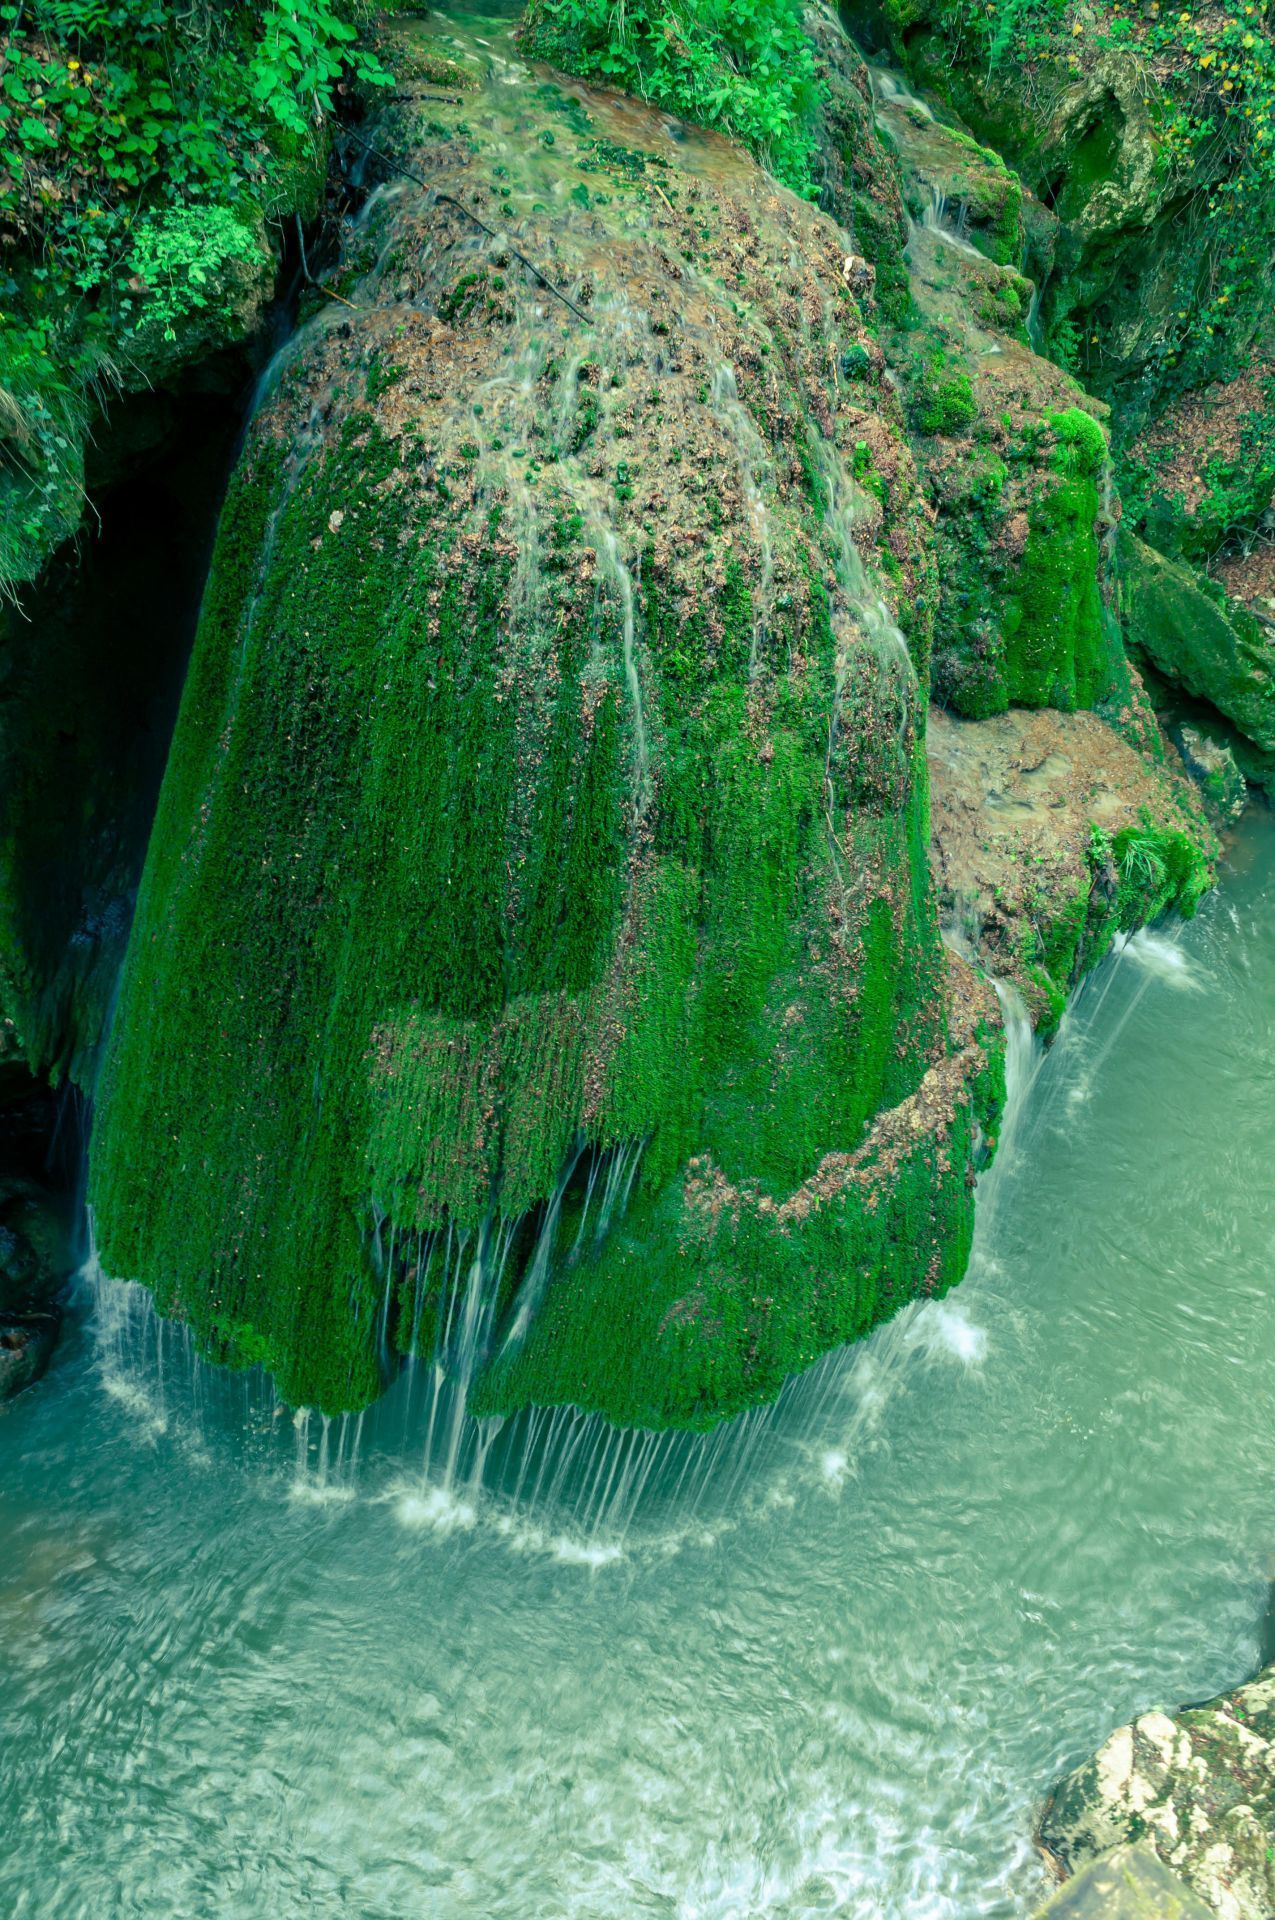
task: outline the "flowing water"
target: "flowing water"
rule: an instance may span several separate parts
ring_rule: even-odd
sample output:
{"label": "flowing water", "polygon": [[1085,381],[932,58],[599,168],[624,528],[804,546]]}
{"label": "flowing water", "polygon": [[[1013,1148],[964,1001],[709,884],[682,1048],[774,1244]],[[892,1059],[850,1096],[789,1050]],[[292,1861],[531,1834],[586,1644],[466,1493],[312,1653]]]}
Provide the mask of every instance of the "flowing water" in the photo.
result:
{"label": "flowing water", "polygon": [[1015,1032],[1016,1112],[980,1201],[977,1249],[968,1281],[944,1301],[916,1307],[788,1392],[779,1409],[709,1441],[623,1444],[569,1415],[542,1416],[519,1436],[462,1422],[452,1476],[423,1472],[429,1382],[410,1378],[361,1424],[278,1409],[266,1381],[193,1367],[178,1328],[161,1332],[136,1290],[87,1283],[51,1376],[0,1416],[0,1913],[51,1920],[129,1914],[143,1920],[408,1920],[755,1920],[834,1914],[877,1920],[1028,1916],[1046,1887],[1029,1835],[1047,1784],[1135,1710],[1209,1696],[1257,1661],[1275,1533],[1275,1325],[1271,1170],[1275,1153],[1275,825],[1264,815],[1245,823],[1223,891],[1188,928],[1138,935],[1090,981],[1043,1062]]}

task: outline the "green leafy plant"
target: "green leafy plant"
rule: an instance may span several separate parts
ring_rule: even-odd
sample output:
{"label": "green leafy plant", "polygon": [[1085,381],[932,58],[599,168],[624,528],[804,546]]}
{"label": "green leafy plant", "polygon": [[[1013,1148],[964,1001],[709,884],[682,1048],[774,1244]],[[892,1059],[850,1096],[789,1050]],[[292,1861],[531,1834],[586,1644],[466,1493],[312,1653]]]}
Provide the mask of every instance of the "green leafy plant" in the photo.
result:
{"label": "green leafy plant", "polygon": [[633,0],[617,7],[608,0],[533,0],[524,29],[528,46],[566,70],[600,78],[610,85],[639,95],[691,121],[721,130],[750,148],[783,182],[812,197],[813,119],[817,96],[813,51],[805,32],[801,0]]}
{"label": "green leafy plant", "polygon": [[110,388],[119,367],[145,361],[147,344],[176,342],[185,321],[229,316],[248,260],[261,254],[262,217],[298,207],[322,177],[325,131],[342,74],[367,87],[389,79],[358,35],[360,0],[302,0],[261,10],[233,0],[0,0],[0,593],[12,590],[80,518],[83,434],[95,387]]}

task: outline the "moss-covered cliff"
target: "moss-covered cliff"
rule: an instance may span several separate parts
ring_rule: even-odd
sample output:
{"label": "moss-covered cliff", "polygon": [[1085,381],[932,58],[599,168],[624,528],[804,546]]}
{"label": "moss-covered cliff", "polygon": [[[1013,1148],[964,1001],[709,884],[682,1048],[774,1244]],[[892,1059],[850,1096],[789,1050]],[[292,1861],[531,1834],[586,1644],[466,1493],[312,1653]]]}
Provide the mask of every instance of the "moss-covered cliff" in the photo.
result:
{"label": "moss-covered cliff", "polygon": [[[1275,278],[1275,49],[1266,15],[1240,0],[1212,7],[1090,4],[1089,0],[866,0],[845,15],[878,63],[898,62],[925,97],[912,96],[886,64],[878,68],[879,109],[909,177],[937,196],[930,225],[964,250],[967,276],[976,250],[1022,271],[1035,285],[1027,315],[1031,342],[1089,392],[1078,405],[1108,422],[1113,462],[1102,488],[1100,591],[1110,623],[1117,603],[1150,602],[1127,584],[1113,535],[1119,520],[1181,569],[1178,579],[1217,604],[1207,624],[1241,631],[1251,679],[1237,703],[1259,702],[1275,661],[1269,635],[1275,428],[1271,407],[1269,321]],[[977,712],[991,633],[998,631],[1004,530],[984,487],[961,498],[939,477],[939,495],[965,524],[951,547],[959,587],[940,617],[936,639],[938,682],[961,711]],[[1139,616],[1134,651],[1168,681],[1234,714],[1238,687],[1221,650],[1217,675],[1175,622],[1150,634]],[[994,307],[968,290],[956,300],[957,350],[986,361],[986,326]],[[908,247],[914,280],[932,284],[925,237]],[[1269,782],[1260,725],[1245,766]],[[955,376],[951,323],[940,343],[948,386]],[[994,294],[1006,331],[1015,289],[1005,285]],[[1020,251],[1006,254],[1018,190]],[[1107,694],[1128,701],[1116,660]],[[980,551],[991,558],[990,582],[977,564]]]}
{"label": "moss-covered cliff", "polygon": [[[405,109],[378,135],[430,190],[393,175],[360,232],[370,270],[299,341],[232,486],[146,872],[94,1139],[92,1193],[104,1262],[151,1284],[215,1352],[271,1364],[292,1396],[347,1407],[376,1393],[393,1348],[427,1344],[475,1257],[488,1274],[491,1327],[480,1405],[571,1400],[629,1422],[703,1424],[777,1389],[788,1372],[964,1270],[975,1132],[995,1109],[997,1071],[977,997],[950,1006],[929,878],[923,720],[934,587],[917,484],[880,354],[846,282],[840,232],[721,141],[669,135],[638,107],[512,73],[499,42],[472,98]],[[860,445],[882,486],[855,480]]]}

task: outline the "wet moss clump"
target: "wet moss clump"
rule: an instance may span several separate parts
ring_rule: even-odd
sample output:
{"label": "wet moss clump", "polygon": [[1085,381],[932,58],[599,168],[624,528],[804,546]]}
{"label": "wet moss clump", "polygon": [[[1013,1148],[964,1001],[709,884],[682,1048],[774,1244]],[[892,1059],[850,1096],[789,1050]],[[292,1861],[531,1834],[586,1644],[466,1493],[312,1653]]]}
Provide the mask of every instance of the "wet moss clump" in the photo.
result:
{"label": "wet moss clump", "polygon": [[[944,512],[938,529],[944,590],[934,637],[936,691],[968,718],[984,718],[1013,705],[1092,709],[1122,690],[1127,678],[1118,623],[1104,596],[1105,561],[1100,536],[1103,526],[1102,486],[1109,467],[1105,435],[1093,416],[1077,407],[1052,412],[999,455],[987,449],[944,474]],[[1017,554],[1011,535],[1018,528]]]}

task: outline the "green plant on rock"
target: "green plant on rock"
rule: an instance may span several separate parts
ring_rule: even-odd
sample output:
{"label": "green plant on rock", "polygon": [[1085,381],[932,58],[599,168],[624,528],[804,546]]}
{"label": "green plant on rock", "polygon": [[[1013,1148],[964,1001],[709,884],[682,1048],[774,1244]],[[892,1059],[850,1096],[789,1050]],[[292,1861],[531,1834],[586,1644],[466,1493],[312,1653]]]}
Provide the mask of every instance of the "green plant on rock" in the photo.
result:
{"label": "green plant on rock", "polygon": [[165,341],[176,342],[178,326],[194,313],[216,307],[216,317],[230,319],[234,306],[234,281],[225,270],[236,263],[249,266],[260,253],[261,243],[257,229],[226,207],[215,206],[205,210],[187,206],[164,211],[141,220],[135,229],[128,264],[146,292],[142,314],[145,328],[158,330]]}
{"label": "green plant on rock", "polygon": [[93,411],[93,389],[146,378],[149,345],[172,342],[234,304],[237,271],[262,245],[263,220],[274,213],[317,206],[336,80],[343,67],[362,85],[380,85],[390,78],[359,39],[355,0],[297,0],[285,9],[214,0],[0,0],[0,396],[0,592],[13,590],[78,523],[84,423]]}
{"label": "green plant on rock", "polygon": [[817,95],[814,61],[799,0],[637,0],[617,9],[607,0],[533,0],[523,28],[528,46],[567,71],[598,77],[608,84],[644,97],[688,120],[721,130],[751,149],[783,182],[812,197],[813,121]]}

